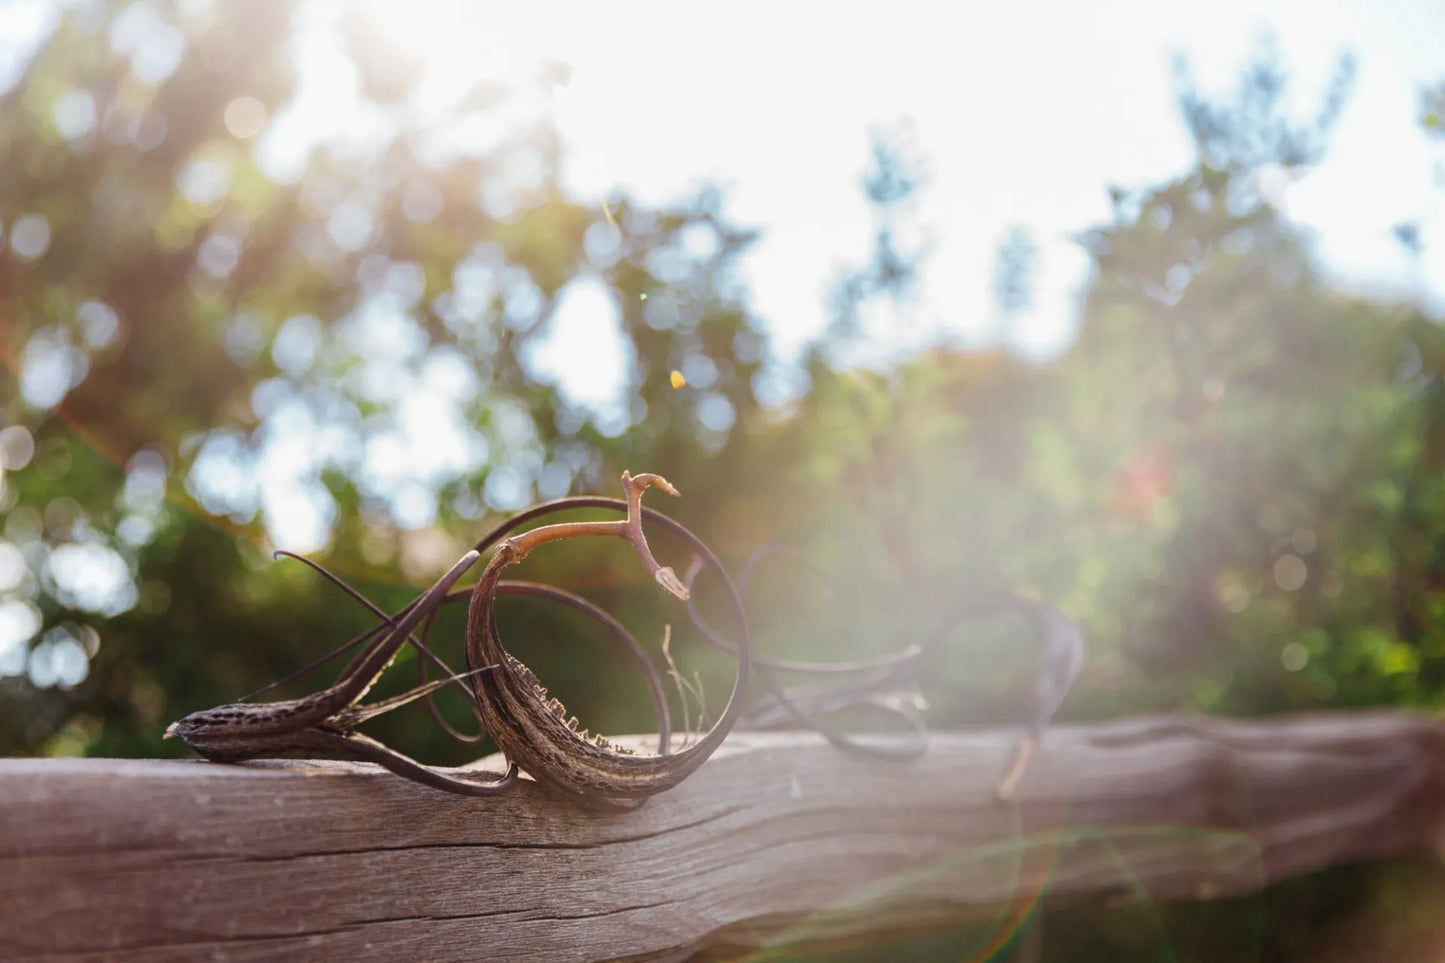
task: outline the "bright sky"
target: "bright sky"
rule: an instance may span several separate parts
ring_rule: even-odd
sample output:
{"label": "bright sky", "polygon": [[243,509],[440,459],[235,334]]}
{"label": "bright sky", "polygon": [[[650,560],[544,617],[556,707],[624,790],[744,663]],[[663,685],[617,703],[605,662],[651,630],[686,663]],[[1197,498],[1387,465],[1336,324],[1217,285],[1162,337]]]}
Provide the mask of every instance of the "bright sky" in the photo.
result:
{"label": "bright sky", "polygon": [[[548,98],[520,108],[555,120],[564,136],[566,184],[582,199],[600,199],[619,186],[650,204],[665,204],[710,181],[724,186],[730,218],[765,233],[742,267],[756,310],[769,325],[778,358],[788,359],[825,325],[825,291],[840,267],[866,261],[873,226],[859,187],[873,128],[906,129],[930,176],[917,208],[916,228],[933,246],[910,330],[885,316],[874,340],[879,359],[945,336],[976,343],[996,336],[992,283],[997,243],[1017,224],[1040,245],[1032,310],[1008,336],[1020,350],[1044,355],[1064,348],[1077,321],[1074,301],[1089,265],[1069,236],[1108,217],[1105,185],[1146,186],[1182,172],[1192,155],[1175,106],[1170,57],[1182,51],[1207,89],[1226,94],[1261,36],[1275,36],[1303,114],[1312,113],[1339,52],[1357,57],[1356,83],[1324,165],[1283,193],[1282,207],[1317,233],[1322,260],[1348,283],[1377,290],[1418,293],[1445,311],[1445,208],[1432,177],[1445,163],[1445,151],[1419,131],[1417,106],[1420,87],[1445,78],[1445,5],[1431,0],[1224,0],[1186,5],[1143,0],[951,5],[913,0],[887,3],[776,3],[482,4],[458,0],[363,0],[383,35],[423,66],[425,95],[438,105],[482,77],[532,78],[544,61],[568,63],[571,77]],[[355,77],[330,32],[340,0],[305,0],[295,49],[303,72],[298,103],[278,116],[258,142],[264,164],[281,174],[295,169],[318,136],[365,141],[375,118],[355,108]],[[599,301],[584,281],[558,321],[588,360],[614,340],[615,318],[595,318]],[[14,0],[0,7],[0,82],[7,57],[59,7],[45,0]],[[1389,233],[1393,224],[1424,217],[1425,260],[1413,266]],[[614,393],[618,384],[578,385],[588,401]],[[565,350],[543,353],[573,383]]]}
{"label": "bright sky", "polygon": [[[1339,53],[1357,57],[1356,81],[1324,163],[1276,199],[1291,216],[1314,231],[1323,262],[1346,284],[1393,294],[1415,293],[1445,314],[1445,187],[1445,145],[1426,139],[1417,121],[1420,88],[1445,79],[1445,5],[1434,0],[1217,0],[1185,6],[1146,0],[969,5],[903,0],[886,3],[770,3],[486,4],[455,0],[365,0],[383,38],[421,65],[424,115],[482,78],[529,81],[547,61],[570,64],[568,82],[511,108],[491,129],[465,135],[501,137],[541,116],[555,120],[565,142],[564,185],[582,202],[600,201],[619,186],[651,206],[678,200],[709,181],[723,186],[730,220],[764,232],[741,266],[756,313],[768,324],[778,371],[824,328],[827,287],[841,268],[866,261],[874,228],[860,188],[872,129],[905,130],[928,170],[913,227],[932,244],[917,303],[900,313],[870,314],[870,361],[884,360],[943,339],[976,344],[998,339],[992,284],[998,242],[1015,226],[1026,228],[1040,248],[1031,309],[1006,335],[1017,350],[1044,357],[1068,345],[1090,264],[1070,236],[1108,219],[1107,184],[1147,187],[1184,172],[1192,153],[1176,107],[1171,57],[1183,52],[1204,89],[1227,97],[1260,38],[1274,34],[1302,117],[1313,115]],[[365,145],[383,120],[356,100],[356,77],[332,31],[341,0],[305,0],[293,49],[302,73],[296,102],[272,117],[255,141],[262,167],[280,179],[294,175],[318,137]],[[217,514],[255,512],[258,499],[273,534],[288,531],[287,548],[312,549],[328,539],[330,502],[304,480],[317,469],[303,454],[328,450],[301,403],[269,399],[276,427],[256,466],[262,491],[242,491],[234,454],[199,460],[190,483]],[[603,417],[624,397],[627,364],[618,335],[616,307],[594,279],[573,281],[534,361]],[[179,38],[143,0],[112,31],[111,42],[128,53],[137,72],[161,80],[180,58]],[[0,2],[0,90],[9,87],[30,45],[60,8],[50,0]],[[458,465],[421,466],[403,478],[366,475],[405,528],[424,526],[435,516],[430,483]],[[529,495],[526,438],[503,439],[505,451],[472,451],[466,467],[493,462],[486,502],[499,510]],[[454,438],[423,437],[400,422],[396,433],[372,440],[362,462],[412,465],[416,460],[386,444],[462,451]],[[391,328],[407,337],[404,312],[367,309],[338,328],[366,341]],[[338,242],[369,233],[369,214],[342,204],[328,225]],[[433,378],[411,395],[439,410],[455,404],[436,384],[464,393],[475,388],[462,378]],[[1424,259],[1413,264],[1390,234],[1395,223],[1422,220]],[[310,324],[288,325],[301,347],[315,340]],[[263,120],[238,109],[237,124],[252,130]],[[209,465],[222,469],[215,484],[203,484]]]}
{"label": "bright sky", "polygon": [[[1186,169],[1192,154],[1175,106],[1170,57],[1183,51],[1205,89],[1228,92],[1260,36],[1275,35],[1304,117],[1314,112],[1339,52],[1356,55],[1358,79],[1324,165],[1284,193],[1283,207],[1316,231],[1325,261],[1352,283],[1415,291],[1432,276],[1434,304],[1445,305],[1445,212],[1431,177],[1445,153],[1427,141],[1418,124],[1419,89],[1445,77],[1445,4],[1424,0],[1338,2],[1217,0],[1190,6],[1143,1],[949,5],[928,2],[704,5],[668,3],[497,6],[431,0],[371,7],[398,44],[429,54],[438,90],[459,89],[481,69],[526,70],[547,57],[572,64],[572,75],[550,104],[569,150],[565,178],[581,197],[600,197],[619,184],[648,202],[661,204],[708,180],[725,185],[731,218],[764,229],[763,239],[745,263],[746,280],[784,358],[823,328],[826,285],[841,265],[864,261],[873,228],[859,188],[871,127],[906,123],[931,175],[920,205],[920,227],[936,246],[921,291],[923,330],[885,333],[877,346],[884,355],[947,331],[974,340],[988,337],[994,318],[992,284],[996,245],[1014,224],[1028,229],[1042,247],[1034,310],[1014,336],[1019,348],[1044,354],[1063,347],[1076,322],[1073,297],[1087,276],[1087,262],[1069,235],[1107,218],[1106,182],[1140,187]],[[1426,215],[1427,271],[1414,270],[1389,233],[1394,223]]]}

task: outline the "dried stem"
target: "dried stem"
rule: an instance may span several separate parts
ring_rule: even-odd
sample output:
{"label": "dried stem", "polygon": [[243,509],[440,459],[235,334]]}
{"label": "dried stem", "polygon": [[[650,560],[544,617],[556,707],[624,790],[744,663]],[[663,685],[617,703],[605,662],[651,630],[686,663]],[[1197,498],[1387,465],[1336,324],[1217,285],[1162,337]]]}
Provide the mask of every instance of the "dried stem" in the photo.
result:
{"label": "dried stem", "polygon": [[662,587],[681,600],[689,599],[690,591],[670,567],[660,565],[654,557],[642,528],[641,495],[648,487],[655,487],[677,498],[681,494],[660,475],[649,473],[633,476],[625,470],[621,476],[627,507],[627,517],[623,520],[567,522],[543,526],[506,539],[515,561],[520,561],[541,545],[561,540],[591,536],[612,536],[630,542],[649,572]]}

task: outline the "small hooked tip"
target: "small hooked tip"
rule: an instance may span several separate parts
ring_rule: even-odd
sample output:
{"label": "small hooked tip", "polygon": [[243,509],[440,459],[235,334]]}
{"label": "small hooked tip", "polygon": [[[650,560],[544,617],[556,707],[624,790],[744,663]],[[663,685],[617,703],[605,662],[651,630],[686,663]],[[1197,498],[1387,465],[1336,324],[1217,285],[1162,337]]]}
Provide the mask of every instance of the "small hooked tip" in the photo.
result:
{"label": "small hooked tip", "polygon": [[654,487],[674,497],[681,497],[679,491],[662,476],[654,473],[642,473],[635,476],[625,469],[622,476],[622,483],[625,491],[630,494],[634,491],[639,493],[649,487]]}

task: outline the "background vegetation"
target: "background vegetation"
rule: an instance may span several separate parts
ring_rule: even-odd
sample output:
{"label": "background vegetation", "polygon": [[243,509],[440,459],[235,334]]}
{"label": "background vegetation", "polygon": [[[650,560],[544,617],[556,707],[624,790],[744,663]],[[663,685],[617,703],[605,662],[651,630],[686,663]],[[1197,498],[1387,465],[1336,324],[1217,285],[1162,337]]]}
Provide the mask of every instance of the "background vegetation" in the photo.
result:
{"label": "background vegetation", "polygon": [[[433,129],[410,124],[408,72],[372,55],[380,39],[355,22],[347,36],[389,133],[363,151],[322,142],[293,182],[267,179],[247,144],[293,93],[288,4],[139,5],[116,2],[74,8],[0,100],[0,483],[0,754],[175,755],[165,723],[284,675],[369,624],[364,614],[300,565],[269,561],[285,504],[307,506],[322,523],[321,560],[394,608],[507,511],[569,492],[614,493],[621,468],[665,473],[687,496],[666,506],[736,566],[766,545],[801,548],[831,580],[778,556],[748,598],[760,641],[772,652],[829,659],[896,648],[927,634],[962,593],[1007,590],[1050,600],[1086,628],[1092,657],[1066,719],[1162,710],[1252,714],[1376,705],[1440,706],[1445,686],[1445,329],[1413,303],[1367,299],[1335,289],[1317,273],[1306,237],[1270,204],[1267,180],[1317,163],[1350,84],[1347,60],[1313,116],[1288,115],[1283,72],[1262,54],[1226,102],[1203,99],[1183,77],[1179,104],[1198,148],[1194,168],[1171,182],[1113,191],[1113,218],[1078,237],[1095,264],[1076,343],[1052,362],[942,347],[878,368],[845,365],[862,313],[887,298],[904,305],[920,259],[893,227],[915,197],[923,162],[882,136],[865,190],[880,224],[872,261],[838,277],[832,330],[806,357],[807,391],[783,406],[758,398],[767,338],[732,270],[754,235],[724,220],[714,191],[654,210],[625,197],[569,197],[557,182],[562,143],[540,122],[483,149],[435,146]],[[1258,901],[1163,922],[1169,957],[1114,916],[1055,915],[1094,934],[1049,959],[1219,959],[1217,939],[1236,939],[1227,957],[1320,959],[1307,934],[1342,907],[1409,904],[1397,884],[1364,870],[1280,888]],[[567,615],[519,604],[504,634],[589,727],[612,732],[652,728],[642,683]],[[934,725],[1023,718],[1036,651],[1019,626],[979,624],[955,630],[924,683]],[[601,285],[621,310],[631,404],[601,411],[578,404],[537,366],[562,289],[579,279]],[[666,619],[637,567],[607,547],[539,556],[531,572],[587,591],[655,641]],[[441,764],[477,754],[444,741],[422,715],[396,714],[373,729],[390,744]],[[1005,320],[1028,300],[1030,241],[1019,233],[999,251],[999,308]],[[525,101],[527,90],[478,87],[446,122],[461,127]],[[1421,124],[1437,135],[1444,88],[1421,99]],[[715,679],[728,665],[695,653],[690,662]],[[175,50],[168,69],[154,69],[156,36]],[[955,936],[913,950],[960,955]]]}

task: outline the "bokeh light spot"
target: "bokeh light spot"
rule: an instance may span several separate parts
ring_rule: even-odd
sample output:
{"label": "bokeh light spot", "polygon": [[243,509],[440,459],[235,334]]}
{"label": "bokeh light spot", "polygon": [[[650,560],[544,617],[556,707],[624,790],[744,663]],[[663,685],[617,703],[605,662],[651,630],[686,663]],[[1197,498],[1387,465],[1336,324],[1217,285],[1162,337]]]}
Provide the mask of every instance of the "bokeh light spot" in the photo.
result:
{"label": "bokeh light spot", "polygon": [[156,513],[163,503],[168,470],[163,456],[155,450],[143,449],[132,457],[127,467],[127,475],[119,500],[120,504],[135,513]]}
{"label": "bokeh light spot", "polygon": [[228,165],[214,158],[199,158],[183,166],[176,176],[176,188],[189,203],[194,213],[199,217],[213,216],[226,196],[231,180],[231,172]]}
{"label": "bokeh light spot", "polygon": [[132,73],[145,84],[158,84],[172,74],[179,64],[185,49],[185,39],[180,30],[165,21],[161,13],[151,3],[139,2],[126,7],[113,21],[109,33],[109,40],[114,50],[130,57]]}
{"label": "bokeh light spot", "polygon": [[622,395],[633,362],[623,333],[617,304],[606,287],[595,278],[583,277],[569,283],[560,293],[556,310],[542,337],[528,348],[523,360],[531,373],[555,386],[569,403],[591,409],[616,403]]}
{"label": "bokeh light spot", "polygon": [[97,117],[94,100],[89,93],[82,91],[69,91],[58,98],[54,107],[53,118],[57,130],[68,142],[75,142],[90,134],[95,128]]}
{"label": "bokeh light spot", "polygon": [[186,481],[186,488],[210,514],[227,517],[238,522],[248,522],[253,518],[257,507],[256,491],[248,479],[251,459],[245,439],[239,433],[228,431],[213,431],[206,437],[190,468]]}
{"label": "bokeh light spot", "polygon": [[35,442],[29,430],[21,425],[12,425],[0,430],[0,468],[11,471],[21,470],[28,465],[35,452]]}
{"label": "bokeh light spot", "polygon": [[718,380],[719,370],[715,362],[705,354],[693,354],[688,357],[682,367],[681,373],[685,384],[701,389],[711,388]]}
{"label": "bokeh light spot", "polygon": [[1308,569],[1306,563],[1296,555],[1287,553],[1281,556],[1274,564],[1273,573],[1276,584],[1285,591],[1294,591],[1300,588],[1306,581],[1308,574]]}
{"label": "bokeh light spot", "polygon": [[336,205],[327,221],[327,232],[336,245],[346,251],[358,251],[365,247],[372,235],[375,221],[369,211],[359,202],[347,199]]}
{"label": "bokeh light spot", "polygon": [[222,336],[222,345],[228,357],[236,364],[243,367],[252,364],[260,354],[265,344],[265,336],[258,318],[253,312],[240,312],[230,319]]}
{"label": "bokeh light spot", "polygon": [[30,213],[17,218],[11,228],[9,242],[12,250],[21,260],[32,261],[42,257],[51,243],[51,231],[49,223],[43,215]]}
{"label": "bokeh light spot", "polygon": [[4,527],[4,536],[11,542],[24,548],[32,545],[38,541],[43,530],[43,521],[39,511],[30,505],[21,505],[11,510],[6,517]]}
{"label": "bokeh light spot", "polygon": [[44,571],[53,594],[62,604],[80,610],[107,616],[117,615],[133,607],[138,596],[127,564],[114,550],[96,542],[80,542],[60,545],[53,550],[46,562]]}
{"label": "bokeh light spot", "polygon": [[27,655],[27,643],[40,629],[42,622],[39,610],[28,602],[17,599],[0,600],[0,676],[17,675],[24,671]]}
{"label": "bokeh light spot", "polygon": [[30,339],[21,355],[20,384],[22,395],[31,406],[38,409],[51,408],[58,404],[72,388],[83,380],[89,369],[89,360],[85,353],[70,343],[68,332],[58,327],[48,327],[39,331]]}
{"label": "bokeh light spot", "polygon": [[1234,613],[1242,612],[1248,605],[1250,600],[1250,593],[1243,581],[1237,574],[1230,572],[1224,572],[1217,576],[1214,584],[1215,594],[1221,606],[1227,611]]}
{"label": "bokeh light spot", "polygon": [[736,414],[733,404],[722,394],[714,392],[702,397],[698,403],[696,413],[699,422],[708,429],[717,433],[725,433],[731,429],[735,421]]}
{"label": "bokeh light spot", "polygon": [[32,683],[39,688],[52,687],[71,688],[83,681],[89,674],[89,658],[84,643],[69,626],[57,626],[46,632],[40,643],[31,651],[28,662],[28,674]]}
{"label": "bokeh light spot", "polygon": [[248,96],[234,98],[227,106],[223,118],[226,129],[233,136],[239,139],[248,139],[258,134],[265,124],[267,116],[266,108],[258,99]]}
{"label": "bokeh light spot", "polygon": [[289,318],[283,323],[272,344],[272,358],[281,370],[293,376],[299,376],[312,365],[323,341],[323,330],[319,320],[310,314],[298,314]]}
{"label": "bokeh light spot", "polygon": [[114,341],[119,330],[119,320],[115,311],[102,301],[90,300],[85,302],[77,309],[76,318],[82,338],[90,349],[100,350],[110,346]]}
{"label": "bokeh light spot", "polygon": [[489,507],[495,511],[504,512],[516,511],[526,505],[531,495],[530,486],[520,472],[510,466],[505,465],[495,469],[488,474],[484,483],[484,497]]}
{"label": "bokeh light spot", "polygon": [[0,540],[0,591],[6,592],[14,590],[20,586],[28,573],[28,567],[23,554],[15,545],[7,541]]}
{"label": "bokeh light spot", "polygon": [[116,537],[123,543],[132,548],[138,548],[150,542],[155,533],[155,527],[149,520],[139,515],[132,514],[124,517],[115,526]]}

